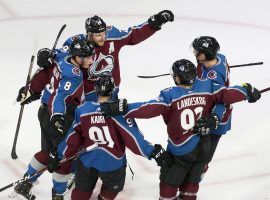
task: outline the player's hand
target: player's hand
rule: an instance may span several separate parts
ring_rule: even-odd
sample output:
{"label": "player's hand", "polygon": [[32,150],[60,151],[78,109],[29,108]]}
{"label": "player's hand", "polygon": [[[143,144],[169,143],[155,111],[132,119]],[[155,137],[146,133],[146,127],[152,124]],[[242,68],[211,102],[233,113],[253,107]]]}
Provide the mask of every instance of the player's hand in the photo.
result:
{"label": "player's hand", "polygon": [[193,131],[196,133],[203,135],[207,135],[211,133],[214,130],[218,128],[219,122],[218,116],[214,113],[211,114],[211,115],[207,117],[203,117],[201,118],[196,122],[194,128],[193,126]]}
{"label": "player's hand", "polygon": [[148,23],[155,28],[159,30],[160,28],[161,30],[161,26],[166,23],[170,21],[170,22],[174,21],[174,14],[169,10],[164,10],[160,12],[159,13],[152,16],[148,19]]}
{"label": "player's hand", "polygon": [[42,48],[44,49],[40,49],[37,54],[37,65],[42,68],[45,68],[50,67],[53,63],[53,54],[52,54],[50,49],[46,48]]}
{"label": "player's hand", "polygon": [[248,83],[246,83],[242,85],[245,89],[246,87],[248,99],[249,104],[250,103],[254,103],[261,98],[261,94],[258,89],[257,89],[250,84]]}
{"label": "player's hand", "polygon": [[158,166],[162,167],[169,166],[173,163],[173,159],[171,155],[171,154],[164,150],[162,146],[159,144],[155,144],[154,147],[154,149],[150,156],[150,158],[154,158]]}
{"label": "player's hand", "polygon": [[48,161],[47,168],[50,173],[52,173],[60,168],[60,160],[58,158],[57,151],[54,149],[50,151],[49,157]]}
{"label": "player's hand", "polygon": [[54,137],[63,137],[64,135],[64,125],[65,121],[64,120],[64,116],[61,114],[56,114],[52,116],[50,120],[50,125],[52,133]]}
{"label": "player's hand", "polygon": [[27,92],[27,95],[26,92],[25,87],[22,87],[19,91],[16,101],[21,103],[19,104],[22,105],[23,105],[31,103],[31,102],[39,99],[41,95],[41,93],[35,93],[30,90],[30,88]]}
{"label": "player's hand", "polygon": [[104,116],[106,117],[110,117],[115,116],[122,115],[126,114],[128,106],[127,100],[125,99],[119,99],[115,101],[109,101],[101,103],[100,104],[101,111]]}

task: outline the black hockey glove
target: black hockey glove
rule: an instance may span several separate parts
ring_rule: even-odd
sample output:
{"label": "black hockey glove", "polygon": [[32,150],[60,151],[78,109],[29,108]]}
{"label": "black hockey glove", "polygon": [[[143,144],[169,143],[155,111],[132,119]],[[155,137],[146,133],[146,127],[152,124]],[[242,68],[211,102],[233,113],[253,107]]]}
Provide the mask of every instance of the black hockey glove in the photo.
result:
{"label": "black hockey glove", "polygon": [[261,94],[258,89],[257,89],[250,84],[248,83],[246,83],[242,85],[245,89],[246,87],[248,99],[249,104],[250,103],[254,103],[261,98]]}
{"label": "black hockey glove", "polygon": [[217,129],[219,124],[219,120],[217,115],[214,113],[211,114],[211,115],[207,117],[203,117],[201,118],[196,122],[194,128],[193,126],[193,131],[196,133],[203,135],[207,135],[211,133],[212,131]]}
{"label": "black hockey glove", "polygon": [[150,158],[154,158],[158,166],[162,167],[169,166],[172,164],[173,160],[171,154],[164,150],[162,146],[159,144],[155,144],[154,147],[154,149],[150,156]]}
{"label": "black hockey glove", "polygon": [[26,95],[25,87],[22,87],[19,91],[16,101],[21,103],[19,104],[22,105],[23,105],[31,103],[31,102],[39,99],[41,95],[41,93],[37,93],[33,92],[30,90],[29,89]]}
{"label": "black hockey glove", "polygon": [[50,125],[53,137],[63,137],[64,135],[64,125],[65,121],[64,120],[64,116],[61,114],[56,114],[52,116],[50,120]]}
{"label": "black hockey glove", "polygon": [[46,48],[42,48],[44,49],[40,49],[37,54],[37,65],[42,68],[45,68],[50,67],[53,63],[53,54],[52,54],[50,49]]}
{"label": "black hockey glove", "polygon": [[155,28],[159,30],[160,30],[162,25],[170,21],[170,22],[174,21],[174,14],[169,10],[164,10],[160,12],[159,13],[152,16],[148,19],[148,23]]}
{"label": "black hockey glove", "polygon": [[105,117],[110,117],[115,116],[122,115],[126,114],[128,106],[127,100],[125,99],[119,99],[115,101],[109,101],[101,103],[100,104],[101,111]]}
{"label": "black hockey glove", "polygon": [[52,173],[60,168],[60,160],[58,158],[57,151],[54,149],[50,151],[49,157],[48,161],[47,168],[50,173]]}

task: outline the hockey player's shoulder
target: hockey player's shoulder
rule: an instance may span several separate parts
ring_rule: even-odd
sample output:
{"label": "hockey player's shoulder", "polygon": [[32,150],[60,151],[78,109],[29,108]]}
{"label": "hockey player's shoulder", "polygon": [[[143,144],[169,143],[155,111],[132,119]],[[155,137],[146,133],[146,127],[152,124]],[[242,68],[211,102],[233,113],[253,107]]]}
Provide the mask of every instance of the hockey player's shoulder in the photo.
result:
{"label": "hockey player's shoulder", "polygon": [[177,86],[171,86],[173,87],[169,87],[164,89],[160,91],[160,94],[157,100],[159,101],[163,100],[161,101],[171,102],[172,97],[175,92],[173,92],[177,90]]}
{"label": "hockey player's shoulder", "polygon": [[128,30],[121,30],[113,26],[108,26],[106,32],[107,30],[107,40],[119,40],[123,38],[128,37],[126,36],[130,33],[129,32]]}
{"label": "hockey player's shoulder", "polygon": [[70,46],[73,41],[76,40],[85,40],[86,39],[86,35],[84,34],[78,34],[73,36],[72,36],[66,40],[63,46]]}
{"label": "hockey player's shoulder", "polygon": [[96,102],[90,101],[84,101],[81,105],[77,107],[78,112],[83,115],[92,114],[96,113],[97,114],[101,112],[100,108],[100,104]]}
{"label": "hockey player's shoulder", "polygon": [[161,90],[162,93],[168,93],[174,90],[174,88],[178,87],[176,86],[172,86]]}
{"label": "hockey player's shoulder", "polygon": [[226,60],[226,56],[224,54],[218,53],[217,56],[221,61],[225,61]]}

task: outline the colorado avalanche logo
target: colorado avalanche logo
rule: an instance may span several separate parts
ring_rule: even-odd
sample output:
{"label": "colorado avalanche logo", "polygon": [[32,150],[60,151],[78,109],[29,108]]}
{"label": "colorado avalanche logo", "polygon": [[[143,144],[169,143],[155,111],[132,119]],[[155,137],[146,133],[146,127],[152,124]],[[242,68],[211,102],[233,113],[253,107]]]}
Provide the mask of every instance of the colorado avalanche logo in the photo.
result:
{"label": "colorado avalanche logo", "polygon": [[109,55],[103,55],[101,52],[97,60],[89,67],[88,72],[88,80],[96,80],[96,77],[100,74],[104,73],[105,72],[112,73],[113,67],[114,67],[113,62],[114,64],[114,60],[113,56]]}
{"label": "colorado avalanche logo", "polygon": [[80,69],[78,67],[74,67],[72,70],[72,71],[75,75],[80,76]]}
{"label": "colorado avalanche logo", "polygon": [[217,72],[213,70],[212,70],[208,72],[207,77],[210,79],[216,79],[217,77]]}

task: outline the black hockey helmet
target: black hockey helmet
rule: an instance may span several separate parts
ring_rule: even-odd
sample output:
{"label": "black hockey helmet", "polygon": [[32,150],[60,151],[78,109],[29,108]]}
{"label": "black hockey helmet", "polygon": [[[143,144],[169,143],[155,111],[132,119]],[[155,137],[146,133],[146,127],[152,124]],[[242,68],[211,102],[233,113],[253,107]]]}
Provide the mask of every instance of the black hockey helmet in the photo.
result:
{"label": "black hockey helmet", "polygon": [[202,53],[205,55],[206,59],[207,60],[211,60],[215,58],[216,58],[217,53],[220,49],[220,46],[216,39],[210,36],[202,36],[195,39],[192,44],[193,49],[195,50],[196,56]]}
{"label": "black hockey helmet", "polygon": [[94,88],[97,94],[97,95],[104,96],[111,96],[115,86],[114,81],[111,74],[106,72],[99,75],[95,83],[95,84]]}
{"label": "black hockey helmet", "polygon": [[96,15],[92,17],[87,19],[85,23],[85,28],[87,33],[89,32],[94,33],[98,33],[105,32],[106,30],[106,23],[98,16]]}
{"label": "black hockey helmet", "polygon": [[179,77],[180,79],[180,83],[176,83],[176,80],[175,83],[177,85],[184,85],[189,86],[193,85],[194,81],[196,77],[196,68],[194,64],[190,61],[186,59],[182,59],[175,61],[172,66],[171,71],[171,75],[174,79],[175,81],[175,77]]}
{"label": "black hockey helmet", "polygon": [[94,48],[92,44],[89,44],[91,43],[85,40],[81,40],[77,39],[73,41],[70,46],[70,53],[72,57],[76,56],[83,57],[88,57],[93,55],[94,53]]}

